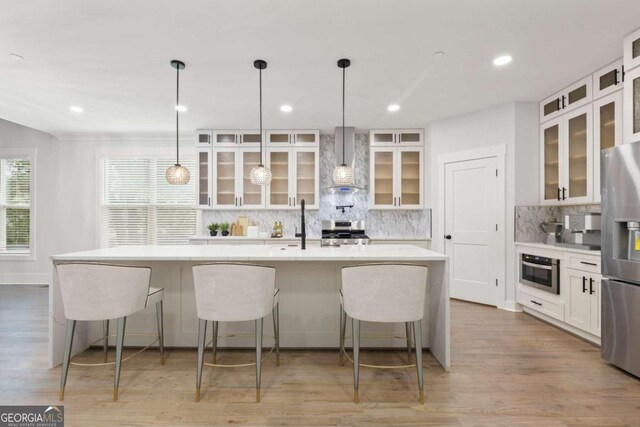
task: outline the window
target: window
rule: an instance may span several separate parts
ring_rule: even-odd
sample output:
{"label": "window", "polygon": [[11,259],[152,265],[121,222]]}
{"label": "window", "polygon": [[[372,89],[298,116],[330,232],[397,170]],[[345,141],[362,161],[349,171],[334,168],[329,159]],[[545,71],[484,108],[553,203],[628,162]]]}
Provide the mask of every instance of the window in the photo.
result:
{"label": "window", "polygon": [[27,157],[3,157],[0,153],[0,255],[29,255],[31,251],[31,231],[32,227],[31,202],[31,159]]}
{"label": "window", "polygon": [[[190,237],[196,234],[195,185],[193,179],[186,185],[171,185],[166,182],[165,175],[166,169],[175,162],[169,159],[137,158],[135,159],[102,159],[100,169],[101,204],[100,209],[100,247],[109,247],[127,245],[139,245],[156,244],[160,245],[187,244]],[[188,160],[181,163],[191,171],[195,171],[195,161]]]}

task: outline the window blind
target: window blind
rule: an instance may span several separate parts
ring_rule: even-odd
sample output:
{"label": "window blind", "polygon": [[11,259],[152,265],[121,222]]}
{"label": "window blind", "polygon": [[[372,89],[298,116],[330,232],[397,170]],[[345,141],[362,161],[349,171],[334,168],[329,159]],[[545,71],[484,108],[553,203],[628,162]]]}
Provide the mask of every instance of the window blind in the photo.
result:
{"label": "window blind", "polygon": [[[175,162],[169,159],[145,158],[134,159],[101,159],[100,247],[155,244],[164,245],[187,244],[189,238],[196,234],[195,185],[193,179],[186,185],[171,185],[166,182],[165,175],[166,169]],[[186,160],[181,163],[191,171],[195,171],[195,160]]]}
{"label": "window blind", "polygon": [[0,254],[29,254],[31,247],[31,214],[30,210],[31,202],[31,161],[27,158],[0,158]]}

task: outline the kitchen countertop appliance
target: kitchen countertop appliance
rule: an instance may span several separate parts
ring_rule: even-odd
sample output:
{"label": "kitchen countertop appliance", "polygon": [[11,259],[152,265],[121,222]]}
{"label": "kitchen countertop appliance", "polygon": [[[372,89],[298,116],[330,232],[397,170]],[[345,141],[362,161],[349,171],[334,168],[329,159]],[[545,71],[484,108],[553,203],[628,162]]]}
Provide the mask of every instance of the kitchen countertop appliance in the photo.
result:
{"label": "kitchen countertop appliance", "polygon": [[554,245],[560,242],[561,236],[563,230],[564,224],[561,222],[545,222],[541,224],[541,227],[547,235],[546,240],[546,244]]}
{"label": "kitchen countertop appliance", "polygon": [[363,220],[348,221],[338,220],[322,220],[322,227],[321,246],[325,246],[358,245],[365,245],[369,243],[369,239],[365,232],[365,221]]}
{"label": "kitchen countertop appliance", "polygon": [[557,259],[527,254],[522,254],[520,258],[520,283],[557,295],[560,293],[560,261]]}
{"label": "kitchen countertop appliance", "polygon": [[564,243],[563,246],[587,250],[601,250],[601,213],[584,213],[582,214],[577,214],[565,215],[565,221],[564,226],[565,230],[571,233],[569,241]]}
{"label": "kitchen countertop appliance", "polygon": [[602,273],[601,290],[602,294],[601,355],[604,360],[640,378],[640,142],[615,147],[602,151],[601,156],[602,244]]}

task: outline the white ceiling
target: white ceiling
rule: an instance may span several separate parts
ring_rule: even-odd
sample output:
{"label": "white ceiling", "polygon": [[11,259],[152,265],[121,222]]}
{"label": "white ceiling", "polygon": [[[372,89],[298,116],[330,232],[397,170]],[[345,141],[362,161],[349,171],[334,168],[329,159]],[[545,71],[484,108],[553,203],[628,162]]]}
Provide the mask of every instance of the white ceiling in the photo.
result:
{"label": "white ceiling", "polygon": [[[341,57],[351,58],[353,64],[347,71],[347,124],[359,128],[423,126],[432,121],[507,102],[535,101],[622,56],[622,37],[640,25],[640,1],[636,0],[346,0],[221,0],[48,0],[32,1],[0,0],[0,118],[62,136],[91,133],[161,133],[174,131],[175,70],[169,66],[170,59],[182,59],[188,66],[181,75],[181,102],[190,110],[181,116],[181,128],[256,128],[258,124],[258,75],[251,62],[258,57],[270,63],[263,75],[265,128],[311,128],[330,129],[340,124],[341,73],[335,62]],[[508,52],[515,58],[509,66],[498,69],[491,64],[493,57]],[[286,102],[295,108],[289,115],[280,112],[278,107]],[[388,103],[400,103],[400,112],[386,112]],[[83,106],[84,114],[70,113],[69,105]],[[435,61],[432,53],[446,50],[446,57]],[[9,53],[24,55],[24,62],[11,60]]]}

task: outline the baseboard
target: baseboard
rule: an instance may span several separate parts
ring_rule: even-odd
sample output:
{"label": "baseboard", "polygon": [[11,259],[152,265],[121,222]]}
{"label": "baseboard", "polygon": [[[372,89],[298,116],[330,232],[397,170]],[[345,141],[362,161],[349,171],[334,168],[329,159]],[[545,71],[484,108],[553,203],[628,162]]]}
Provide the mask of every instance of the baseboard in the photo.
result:
{"label": "baseboard", "polygon": [[48,285],[48,274],[30,273],[24,274],[0,274],[0,285]]}
{"label": "baseboard", "polygon": [[581,330],[561,321],[531,309],[524,307],[524,312],[529,315],[566,332],[580,339],[596,346],[600,348],[601,342],[601,338]]}
{"label": "baseboard", "polygon": [[504,310],[514,312],[522,312],[522,306],[521,306],[514,301],[512,300],[507,300],[509,301],[505,301],[505,303]]}

